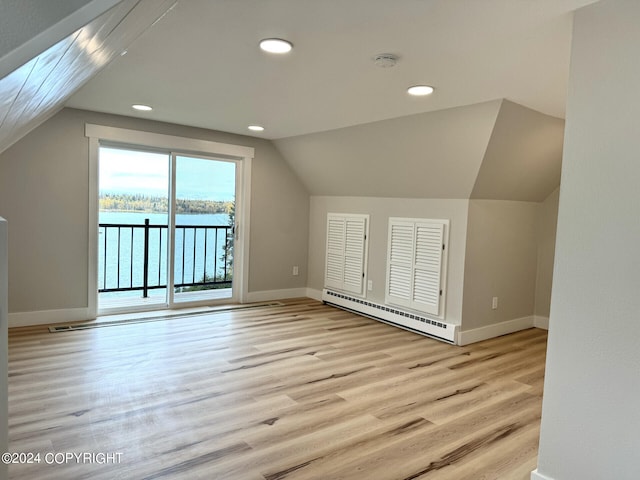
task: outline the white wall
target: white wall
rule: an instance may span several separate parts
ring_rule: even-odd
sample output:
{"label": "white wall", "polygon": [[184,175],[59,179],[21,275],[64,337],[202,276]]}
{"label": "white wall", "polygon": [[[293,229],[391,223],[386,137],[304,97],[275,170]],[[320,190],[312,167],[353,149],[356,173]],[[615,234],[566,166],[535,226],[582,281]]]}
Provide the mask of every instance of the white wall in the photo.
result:
{"label": "white wall", "polygon": [[[306,288],[306,262],[307,258],[309,198],[305,189],[269,141],[255,138],[169,124],[71,109],[64,109],[0,155],[0,212],[12,225],[9,240],[11,262],[9,266],[9,312],[28,312],[75,309],[87,307],[88,191],[88,140],[84,135],[85,123],[127,128],[253,147],[256,155],[252,163],[251,204],[251,227],[249,261],[249,293]],[[300,276],[292,276],[292,265],[300,265]]]}
{"label": "white wall", "polygon": [[9,312],[52,310],[87,306],[87,254],[78,254],[87,252],[88,216],[88,140],[81,141],[81,124],[75,125],[60,115],[47,122],[0,155],[0,213],[13,225],[9,234],[10,263],[9,268]]}
{"label": "white wall", "polygon": [[375,197],[344,197],[312,196],[310,201],[309,234],[308,287],[313,290],[322,291],[324,279],[326,228],[326,213],[347,213],[370,214],[368,269],[368,279],[373,281],[373,290],[367,293],[367,298],[374,302],[384,303],[385,295],[388,224],[389,217],[405,217],[443,219],[450,219],[449,247],[447,273],[447,289],[445,311],[447,323],[460,324],[462,316],[462,296],[467,219],[468,200],[379,198]]}
{"label": "white wall", "polygon": [[538,469],[532,479],[578,480],[595,479],[636,480],[640,477],[640,345],[640,197],[638,186],[640,175],[638,120],[640,116],[640,30],[638,26],[640,3],[636,0],[604,0],[577,12],[575,16],[565,142],[559,209],[546,376],[545,381]]}
{"label": "white wall", "polygon": [[[8,446],[8,346],[7,331],[8,327],[7,304],[7,291],[8,287],[7,268],[8,257],[7,252],[7,222],[0,216],[0,454],[9,451]],[[8,470],[7,466],[0,462],[0,479],[8,478]]]}
{"label": "white wall", "polygon": [[537,215],[536,224],[537,246],[537,271],[536,276],[535,315],[540,317],[548,318],[549,316],[553,276],[553,269],[555,253],[556,229],[557,225],[559,194],[559,187],[544,201],[540,204]]}
{"label": "white wall", "polygon": [[[488,200],[470,200],[469,206],[464,278],[464,297],[462,330],[476,329],[499,323],[534,316],[537,258],[536,217],[540,204],[531,202]],[[492,297],[498,297],[498,309],[492,309]]]}

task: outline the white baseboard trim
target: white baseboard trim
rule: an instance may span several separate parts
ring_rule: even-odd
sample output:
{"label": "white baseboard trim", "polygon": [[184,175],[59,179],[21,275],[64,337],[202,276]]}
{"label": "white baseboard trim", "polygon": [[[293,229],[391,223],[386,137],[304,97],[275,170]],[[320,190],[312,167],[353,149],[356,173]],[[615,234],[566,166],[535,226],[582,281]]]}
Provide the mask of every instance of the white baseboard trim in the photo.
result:
{"label": "white baseboard trim", "polygon": [[79,308],[41,311],[25,312],[9,313],[8,318],[8,324],[9,328],[51,324],[68,322],[83,321],[92,319],[89,313],[89,309],[87,307],[83,308]]}
{"label": "white baseboard trim", "polygon": [[458,332],[458,345],[466,345],[470,344],[507,334],[534,327],[534,316],[527,316],[474,329],[461,331]]}
{"label": "white baseboard trim", "polygon": [[537,468],[536,470],[532,471],[531,474],[531,480],[554,480],[553,478],[549,477],[538,472]]}
{"label": "white baseboard trim", "polygon": [[[80,308],[53,310],[9,313],[8,318],[8,327],[11,328],[72,322],[91,320],[96,317],[90,315],[88,307]],[[267,291],[249,292],[247,295],[247,303],[286,299],[291,298],[308,297],[321,301],[322,292],[302,287],[304,288],[284,289]]]}
{"label": "white baseboard trim", "polygon": [[534,326],[537,328],[548,330],[549,328],[549,317],[539,316],[535,315],[537,316],[534,316]]}
{"label": "white baseboard trim", "polygon": [[318,290],[310,288],[306,288],[306,297],[313,299],[313,300],[322,301],[322,290]]}
{"label": "white baseboard trim", "polygon": [[262,302],[274,300],[278,300],[292,298],[307,297],[307,289],[303,287],[301,288],[285,289],[265,291],[248,292],[246,296],[246,303],[258,302]]}

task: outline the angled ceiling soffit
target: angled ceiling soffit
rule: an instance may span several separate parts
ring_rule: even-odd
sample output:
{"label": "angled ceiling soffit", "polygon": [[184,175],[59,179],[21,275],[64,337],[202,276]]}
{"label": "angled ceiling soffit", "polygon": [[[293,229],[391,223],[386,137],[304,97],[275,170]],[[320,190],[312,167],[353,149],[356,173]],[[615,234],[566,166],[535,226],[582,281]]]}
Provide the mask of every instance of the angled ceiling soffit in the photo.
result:
{"label": "angled ceiling soffit", "polygon": [[304,184],[311,195],[413,198],[469,198],[491,136],[502,100],[488,102],[413,115],[322,132],[273,140],[274,144]]}
{"label": "angled ceiling soffit", "polygon": [[560,184],[560,176],[564,130],[564,120],[546,115],[509,101],[503,101],[471,194],[471,199],[484,199],[541,202],[551,194]]}

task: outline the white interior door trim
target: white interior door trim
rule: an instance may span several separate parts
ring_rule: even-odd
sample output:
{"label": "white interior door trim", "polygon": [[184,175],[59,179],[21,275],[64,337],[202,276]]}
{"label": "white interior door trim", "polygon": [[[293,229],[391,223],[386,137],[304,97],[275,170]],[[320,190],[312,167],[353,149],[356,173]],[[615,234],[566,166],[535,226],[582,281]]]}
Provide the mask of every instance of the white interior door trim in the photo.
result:
{"label": "white interior door trim", "polygon": [[[234,256],[234,271],[242,272],[239,285],[234,284],[234,297],[241,303],[246,302],[248,297],[250,237],[250,216],[251,170],[255,149],[250,147],[170,135],[91,124],[85,124],[85,136],[89,138],[88,160],[89,164],[89,194],[88,203],[89,207],[88,258],[88,311],[91,319],[98,315],[97,273],[98,251],[97,247],[98,225],[98,171],[100,141],[114,142],[124,146],[146,147],[165,150],[173,157],[174,153],[202,155],[209,157],[234,160],[237,162],[236,175],[236,192],[237,204],[240,208],[236,212],[236,242]],[[173,275],[173,264],[168,273]],[[172,168],[172,176],[175,176],[175,168]],[[236,294],[236,286],[240,287]]]}

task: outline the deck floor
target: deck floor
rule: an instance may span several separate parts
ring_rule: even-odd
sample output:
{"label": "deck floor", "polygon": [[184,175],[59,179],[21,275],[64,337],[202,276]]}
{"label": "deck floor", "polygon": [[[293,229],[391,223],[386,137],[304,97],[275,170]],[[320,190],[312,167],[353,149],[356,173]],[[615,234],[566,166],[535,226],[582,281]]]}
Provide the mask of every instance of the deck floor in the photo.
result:
{"label": "deck floor", "polygon": [[[99,300],[98,307],[100,312],[117,311],[123,311],[129,309],[133,309],[166,308],[166,295],[164,291],[154,290],[150,290],[148,298],[143,298],[141,292],[133,292],[129,295],[111,296],[106,296],[99,294]],[[216,289],[190,292],[186,292],[175,294],[174,300],[175,304],[207,301],[216,302],[232,298],[232,291],[229,287],[228,289]]]}

